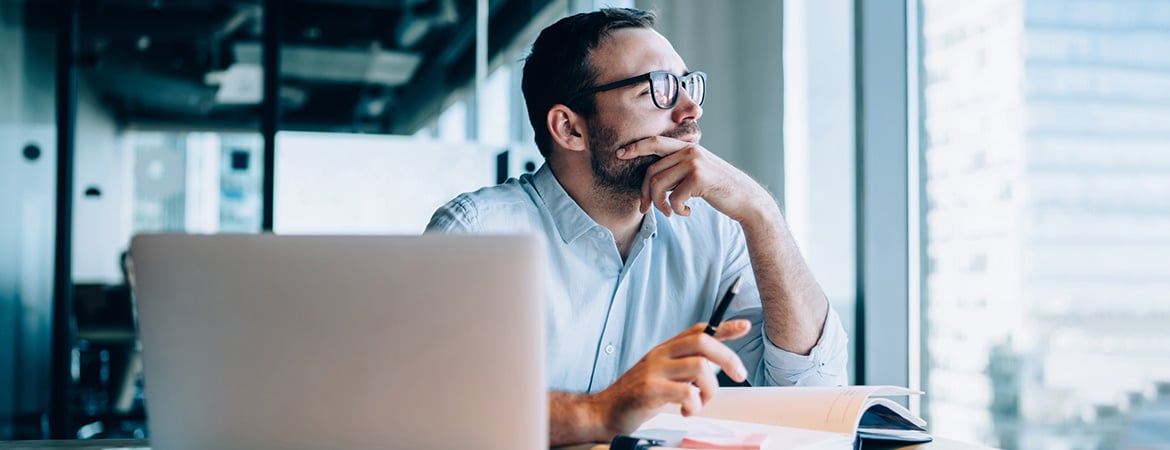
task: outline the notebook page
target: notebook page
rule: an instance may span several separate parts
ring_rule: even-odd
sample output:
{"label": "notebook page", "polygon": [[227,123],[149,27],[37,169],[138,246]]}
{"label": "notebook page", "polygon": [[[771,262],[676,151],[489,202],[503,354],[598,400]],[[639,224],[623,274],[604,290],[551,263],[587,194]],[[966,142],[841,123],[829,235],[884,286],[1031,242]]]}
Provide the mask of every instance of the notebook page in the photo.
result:
{"label": "notebook page", "polygon": [[722,388],[712,401],[702,408],[700,415],[706,417],[798,428],[805,428],[854,435],[861,412],[867,404],[870,394],[887,395],[903,395],[913,392],[908,390],[883,386],[848,386],[844,387],[774,387]]}

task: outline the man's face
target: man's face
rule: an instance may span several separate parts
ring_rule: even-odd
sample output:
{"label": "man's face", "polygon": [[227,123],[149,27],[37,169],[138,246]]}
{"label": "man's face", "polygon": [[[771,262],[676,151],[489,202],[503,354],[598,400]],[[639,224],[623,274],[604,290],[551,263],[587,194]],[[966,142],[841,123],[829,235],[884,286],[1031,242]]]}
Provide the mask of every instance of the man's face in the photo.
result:
{"label": "man's face", "polygon": [[[616,155],[617,150],[632,141],[622,141],[616,129],[602,124],[598,117],[588,120],[588,131],[590,138],[589,150],[592,170],[597,185],[617,192],[640,192],[648,167],[659,160],[661,156],[643,156],[629,160],[621,160]],[[676,128],[657,134],[662,136],[683,139],[689,136],[698,136],[701,132],[696,122],[690,121],[679,124]]]}
{"label": "man's face", "polygon": [[[661,157],[645,156],[630,160],[619,160],[616,155],[618,149],[638,140],[653,136],[663,136],[695,142],[702,136],[697,121],[703,110],[684,92],[680,92],[678,102],[673,109],[665,110],[656,107],[649,92],[649,83],[643,82],[609,91],[593,94],[597,113],[587,120],[591,165],[597,186],[619,193],[639,193],[648,167]],[[666,39],[653,30],[637,28],[615,30],[591,53],[590,62],[598,74],[596,86],[657,70],[667,70],[681,76],[687,72],[685,64]]]}

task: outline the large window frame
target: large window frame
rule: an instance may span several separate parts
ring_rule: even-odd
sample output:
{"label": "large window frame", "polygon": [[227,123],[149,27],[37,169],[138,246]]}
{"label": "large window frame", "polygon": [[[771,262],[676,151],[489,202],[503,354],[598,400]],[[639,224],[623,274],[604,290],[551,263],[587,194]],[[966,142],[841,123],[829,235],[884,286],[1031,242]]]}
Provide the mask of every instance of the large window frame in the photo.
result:
{"label": "large window frame", "polygon": [[[787,0],[785,4],[785,111],[786,205],[795,236],[809,255],[809,261],[831,297],[853,303],[853,330],[853,384],[892,384],[921,390],[922,329],[921,314],[921,224],[918,137],[917,6],[907,0],[843,0],[827,1]],[[851,294],[833,294],[852,281]],[[921,405],[915,396],[908,403],[917,412]],[[836,191],[843,184],[851,186],[850,195]],[[851,154],[826,157],[825,153],[846,151]],[[838,141],[843,134],[852,139],[847,143]],[[841,269],[842,264],[852,264],[852,270]]]}
{"label": "large window frame", "polygon": [[912,76],[910,50],[917,40],[911,38],[911,24],[916,22],[916,10],[905,0],[855,0],[856,115],[858,227],[858,339],[860,345],[857,382],[867,384],[895,384],[920,390],[921,345],[920,290],[916,288],[921,276],[919,263],[917,181],[911,178],[911,173],[917,174],[918,151],[911,144],[917,125],[911,113],[917,111],[917,90],[910,84],[918,77]]}

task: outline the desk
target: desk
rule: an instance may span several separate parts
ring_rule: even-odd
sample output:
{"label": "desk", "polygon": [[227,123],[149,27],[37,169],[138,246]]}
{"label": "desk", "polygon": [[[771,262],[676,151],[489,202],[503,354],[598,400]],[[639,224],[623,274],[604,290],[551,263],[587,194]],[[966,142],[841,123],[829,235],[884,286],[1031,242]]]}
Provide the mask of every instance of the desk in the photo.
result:
{"label": "desk", "polygon": [[36,450],[59,449],[82,450],[149,450],[149,440],[144,440],[29,440],[25,441],[0,441],[0,449],[7,450]]}
{"label": "desk", "polygon": [[[884,449],[913,450],[990,450],[991,447],[973,444],[965,443],[948,439],[935,437],[932,442],[901,447],[880,447]],[[555,450],[610,450],[608,445],[585,444],[576,446],[562,447]]]}
{"label": "desk", "polygon": [[908,450],[910,449],[917,450],[986,450],[991,448],[985,446],[961,442],[948,439],[935,437],[932,442],[904,447],[901,448]]}
{"label": "desk", "polygon": [[[81,450],[150,450],[148,440],[65,440],[61,441],[0,441],[0,450],[47,450],[58,449]],[[937,438],[932,442],[899,448],[903,450],[988,450],[990,447],[964,443],[943,438]],[[556,450],[608,450],[608,445],[585,444],[576,446],[562,447]]]}

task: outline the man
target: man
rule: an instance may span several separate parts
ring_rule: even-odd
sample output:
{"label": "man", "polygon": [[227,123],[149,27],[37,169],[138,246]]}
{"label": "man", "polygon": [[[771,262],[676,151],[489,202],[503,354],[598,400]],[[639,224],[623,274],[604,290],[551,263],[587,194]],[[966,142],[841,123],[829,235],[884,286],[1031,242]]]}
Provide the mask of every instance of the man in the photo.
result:
{"label": "man", "polygon": [[[534,174],[459,196],[435,212],[427,231],[460,233],[529,232],[546,235],[550,262],[547,296],[551,445],[610,440],[615,434],[630,432],[666,403],[680,403],[684,414],[695,414],[718,390],[712,361],[733,379],[757,385],[838,385],[846,382],[847,337],[793,241],[776,202],[761,185],[699,145],[705,74],[690,71],[668,41],[653,29],[655,15],[634,9],[608,9],[564,18],[541,32],[524,67],[522,86],[537,145],[547,162]],[[716,301],[740,274],[744,285],[714,337],[702,332]]]}

